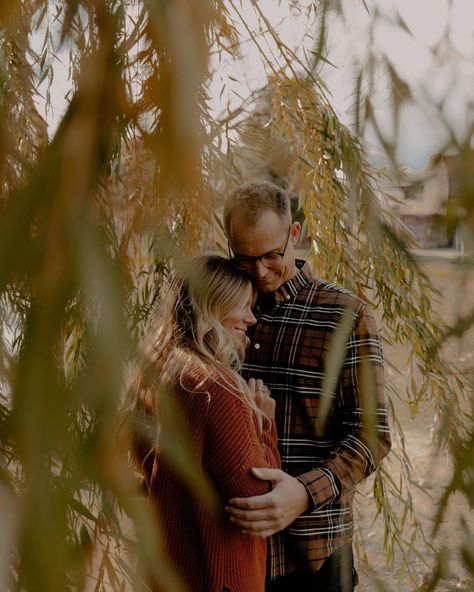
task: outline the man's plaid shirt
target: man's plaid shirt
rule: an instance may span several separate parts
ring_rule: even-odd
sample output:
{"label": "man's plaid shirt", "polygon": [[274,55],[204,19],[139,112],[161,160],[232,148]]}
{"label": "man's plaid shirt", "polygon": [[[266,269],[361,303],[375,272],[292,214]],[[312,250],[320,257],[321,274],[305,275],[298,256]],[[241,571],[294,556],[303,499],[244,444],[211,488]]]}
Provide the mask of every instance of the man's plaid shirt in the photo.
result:
{"label": "man's plaid shirt", "polygon": [[[269,577],[273,579],[294,572],[316,572],[325,560],[343,545],[352,541],[353,530],[352,499],[356,485],[373,471],[380,460],[390,449],[390,438],[383,392],[383,355],[372,314],[364,302],[342,288],[326,283],[312,276],[308,264],[297,260],[298,273],[274,293],[260,295],[255,313],[259,324],[249,328],[250,345],[247,351],[243,376],[263,379],[276,401],[276,419],[283,470],[299,479],[307,487],[313,505],[283,531],[273,536],[269,543]],[[320,412],[329,403],[326,414]],[[332,377],[335,368],[340,371]],[[332,388],[326,385],[332,380]]]}

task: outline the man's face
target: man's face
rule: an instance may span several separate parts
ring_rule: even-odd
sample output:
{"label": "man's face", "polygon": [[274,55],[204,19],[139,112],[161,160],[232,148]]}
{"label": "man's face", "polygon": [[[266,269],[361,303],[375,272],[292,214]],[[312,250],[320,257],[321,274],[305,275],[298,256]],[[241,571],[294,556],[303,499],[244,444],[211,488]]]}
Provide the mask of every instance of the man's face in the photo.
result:
{"label": "man's face", "polygon": [[261,259],[252,261],[245,267],[254,279],[258,290],[262,292],[272,292],[276,290],[284,283],[293,277],[297,271],[295,266],[294,247],[298,240],[300,232],[300,223],[294,222],[290,227],[288,223],[280,218],[276,213],[268,209],[260,213],[256,222],[252,225],[246,220],[245,216],[237,214],[231,219],[229,242],[232,251],[235,256],[252,257],[258,257],[270,253],[282,252],[285,247],[285,240],[288,239],[283,257],[276,257],[269,263],[265,257],[265,265]]}

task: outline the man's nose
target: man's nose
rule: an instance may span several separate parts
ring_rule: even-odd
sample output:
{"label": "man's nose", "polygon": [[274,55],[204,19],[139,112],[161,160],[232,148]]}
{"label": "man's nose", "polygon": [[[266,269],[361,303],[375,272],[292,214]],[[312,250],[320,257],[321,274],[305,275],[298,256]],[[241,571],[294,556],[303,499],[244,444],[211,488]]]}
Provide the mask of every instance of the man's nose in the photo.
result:
{"label": "man's nose", "polygon": [[266,274],[268,270],[266,266],[259,260],[255,260],[254,267],[254,277],[257,279],[263,279]]}

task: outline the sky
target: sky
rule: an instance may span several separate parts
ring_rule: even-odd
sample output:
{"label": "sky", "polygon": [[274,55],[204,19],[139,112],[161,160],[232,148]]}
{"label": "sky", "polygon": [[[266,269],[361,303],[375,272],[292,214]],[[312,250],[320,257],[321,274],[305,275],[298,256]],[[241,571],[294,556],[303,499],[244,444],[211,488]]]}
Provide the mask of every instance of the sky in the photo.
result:
{"label": "sky", "polygon": [[[403,163],[417,169],[422,168],[431,154],[445,146],[452,132],[459,142],[463,142],[470,125],[474,120],[474,0],[379,0],[376,4],[380,13],[373,34],[373,50],[380,56],[385,56],[395,68],[398,75],[410,88],[413,98],[402,107],[397,155]],[[347,56],[356,46],[360,57],[364,56],[365,37],[363,33],[367,28],[368,15],[359,9],[358,16],[351,14],[346,50],[333,40],[334,59],[339,65],[340,75],[335,77],[333,91],[343,113],[348,88],[341,80],[349,68],[344,63],[344,50]],[[390,121],[388,113],[390,100],[383,91],[383,76],[379,80],[381,88],[379,109],[381,116]],[[406,30],[396,22],[400,16],[406,26]],[[352,2],[352,13],[356,12],[357,2]]]}
{"label": "sky", "polygon": [[[319,73],[330,89],[329,99],[342,121],[350,125],[354,119],[354,84],[359,65],[367,63],[371,54],[389,61],[393,66],[399,78],[409,86],[412,97],[401,109],[399,130],[396,138],[397,156],[401,163],[409,168],[423,169],[430,155],[445,148],[452,133],[461,143],[474,119],[474,0],[366,0],[367,11],[362,0],[342,0],[343,15],[332,15],[328,23],[327,56],[333,66],[324,66]],[[212,86],[216,113],[223,112],[228,106],[236,106],[249,89],[256,90],[264,85],[267,72],[251,42],[244,44],[242,61],[236,63],[229,59],[226,64],[221,64]],[[283,39],[298,55],[314,46],[314,34],[318,23],[305,12],[299,12],[292,4],[309,5],[311,0],[296,3],[272,0],[260,0],[259,4],[269,21]],[[383,131],[394,139],[392,120],[391,97],[383,69],[379,67],[375,72],[371,94],[376,110],[377,119]],[[250,0],[242,0],[239,10],[257,31],[261,28]],[[376,164],[382,164],[386,161],[377,149],[374,135],[368,130],[366,137],[368,150]],[[277,51],[269,36],[262,36],[262,45],[277,56]],[[226,90],[221,95],[223,84]]]}
{"label": "sky", "polygon": [[[342,15],[331,15],[328,26],[328,58],[334,66],[325,65],[319,73],[328,86],[330,102],[343,122],[349,125],[354,121],[354,84],[359,65],[366,63],[370,56],[385,57],[394,67],[399,77],[410,87],[412,99],[404,104],[400,114],[400,125],[396,140],[398,158],[402,164],[414,169],[423,169],[430,155],[444,148],[452,132],[461,143],[474,119],[474,0],[365,0],[366,10],[363,0],[341,0]],[[216,116],[225,112],[228,107],[235,107],[253,90],[263,87],[268,73],[244,27],[240,25],[243,40],[242,57],[237,63],[229,58],[210,65],[217,68],[210,85],[211,105]],[[279,35],[299,55],[313,48],[317,20],[296,7],[310,5],[312,0],[258,0],[258,4]],[[382,67],[375,72],[371,94],[381,129],[393,137],[391,97]],[[66,52],[57,52],[61,61],[55,65],[55,77],[52,88],[53,110],[48,116],[51,132],[54,128],[66,105],[65,95],[68,89],[68,56]],[[262,26],[252,6],[252,0],[229,0],[235,4],[253,30],[258,32]],[[365,138],[368,152],[375,164],[385,164],[370,128]],[[263,46],[278,59],[278,53],[268,34],[258,37]]]}

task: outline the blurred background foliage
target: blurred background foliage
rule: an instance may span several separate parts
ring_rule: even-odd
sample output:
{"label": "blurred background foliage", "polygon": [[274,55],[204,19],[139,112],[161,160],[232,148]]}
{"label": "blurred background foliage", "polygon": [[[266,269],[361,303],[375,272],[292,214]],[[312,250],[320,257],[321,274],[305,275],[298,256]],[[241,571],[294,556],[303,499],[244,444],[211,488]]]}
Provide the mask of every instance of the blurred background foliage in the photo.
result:
{"label": "blurred background foliage", "polygon": [[[472,509],[474,488],[472,387],[446,357],[443,346],[449,338],[463,334],[473,323],[473,310],[449,328],[432,308],[435,291],[412,252],[413,243],[383,195],[383,179],[402,175],[397,163],[397,129],[401,106],[415,97],[388,59],[368,50],[354,77],[353,124],[343,125],[335,110],[323,74],[328,65],[327,41],[334,18],[345,19],[345,1],[289,2],[290,9],[306,21],[304,51],[297,51],[269,18],[269,5],[255,0],[4,0],[0,5],[0,348],[0,590],[140,590],[142,569],[155,570],[171,592],[180,589],[173,575],[163,569],[150,514],[116,445],[115,428],[125,366],[132,359],[160,281],[184,259],[200,251],[225,248],[220,221],[220,202],[230,187],[253,178],[266,178],[284,184],[295,199],[295,213],[304,221],[311,262],[317,275],[345,285],[377,308],[385,341],[400,344],[410,353],[406,394],[388,387],[399,477],[381,467],[374,480],[374,498],[385,527],[385,550],[389,565],[400,552],[404,570],[415,588],[435,590],[444,574],[444,550],[423,583],[412,562],[420,539],[429,541],[433,533],[419,528],[411,501],[413,476],[393,403],[398,397],[415,415],[422,405],[432,405],[439,420],[437,444],[451,454],[455,472],[440,501],[434,529],[441,523],[448,500],[456,491],[464,496]],[[472,125],[463,135],[450,133],[445,145],[461,154],[458,189],[446,212],[453,232],[461,223],[471,238],[474,232]],[[223,72],[222,64],[239,64],[251,49],[261,62],[267,79],[256,89]],[[393,123],[388,133],[379,125],[374,98],[381,67],[384,73]],[[369,162],[363,147],[369,127],[388,159],[389,170],[378,171]],[[460,552],[468,570],[474,575],[474,534],[465,520]],[[55,78],[62,69],[68,72],[60,89],[66,103],[61,115],[54,109]],[[216,115],[214,95],[230,96],[223,111]],[[365,7],[374,26],[382,15],[371,5]],[[462,264],[473,265],[467,254]]]}

